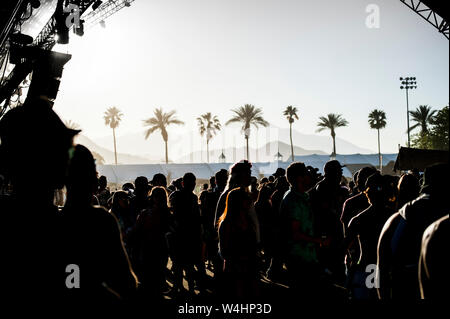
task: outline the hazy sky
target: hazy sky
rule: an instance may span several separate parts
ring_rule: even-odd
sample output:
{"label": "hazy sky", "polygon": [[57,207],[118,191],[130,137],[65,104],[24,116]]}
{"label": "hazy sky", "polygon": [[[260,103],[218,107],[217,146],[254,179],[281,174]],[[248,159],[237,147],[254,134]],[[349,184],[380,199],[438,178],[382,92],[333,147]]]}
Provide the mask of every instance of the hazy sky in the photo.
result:
{"label": "hazy sky", "polygon": [[[339,113],[350,122],[349,127],[337,129],[338,136],[367,149],[377,150],[376,131],[368,128],[367,117],[369,112],[375,108],[383,109],[387,113],[388,126],[382,132],[382,152],[396,152],[399,144],[406,143],[406,105],[405,92],[400,89],[399,76],[417,76],[418,88],[410,93],[410,110],[424,103],[438,110],[449,103],[449,42],[443,35],[399,1],[329,0],[314,1],[294,0],[136,0],[133,4],[106,20],[106,28],[97,27],[87,30],[84,37],[71,36],[71,44],[62,49],[74,55],[66,66],[55,108],[62,118],[78,122],[87,136],[100,137],[112,134],[103,122],[103,113],[107,107],[116,106],[124,112],[124,118],[117,132],[118,136],[132,132],[143,131],[142,120],[151,116],[155,107],[162,107],[167,111],[177,109],[178,117],[186,122],[185,127],[172,127],[168,133],[182,134],[194,128],[197,132],[195,118],[208,110],[224,122],[232,116],[230,109],[249,103],[262,108],[265,118],[272,124],[279,127],[289,126],[281,111],[288,105],[295,105],[299,110],[300,120],[293,125],[300,133],[315,134],[318,117],[330,113]],[[380,29],[366,28],[366,6],[372,3],[380,7]],[[224,137],[216,139],[215,143],[222,144]],[[317,133],[326,136],[330,132]],[[161,138],[159,133],[153,138]]]}

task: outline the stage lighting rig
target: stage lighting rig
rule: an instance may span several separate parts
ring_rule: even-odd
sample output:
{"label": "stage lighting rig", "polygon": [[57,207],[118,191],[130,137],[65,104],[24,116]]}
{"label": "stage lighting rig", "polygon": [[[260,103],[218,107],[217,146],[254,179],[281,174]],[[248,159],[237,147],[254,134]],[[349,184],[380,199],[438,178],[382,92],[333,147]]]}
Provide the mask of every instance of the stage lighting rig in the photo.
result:
{"label": "stage lighting rig", "polygon": [[21,63],[23,58],[25,58],[25,48],[33,42],[33,38],[30,36],[20,33],[15,33],[10,36],[10,61],[8,61],[12,64],[17,64]]}
{"label": "stage lighting rig", "polygon": [[84,20],[80,20],[78,26],[74,25],[73,31],[76,35],[81,36],[85,35],[84,34],[84,22],[85,22]]}

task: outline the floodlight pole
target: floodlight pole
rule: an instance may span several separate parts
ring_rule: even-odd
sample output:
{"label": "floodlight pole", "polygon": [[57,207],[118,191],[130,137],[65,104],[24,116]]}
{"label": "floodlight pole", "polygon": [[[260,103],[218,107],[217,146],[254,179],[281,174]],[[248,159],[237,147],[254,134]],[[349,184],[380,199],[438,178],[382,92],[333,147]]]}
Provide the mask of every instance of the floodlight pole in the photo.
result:
{"label": "floodlight pole", "polygon": [[410,89],[417,89],[417,86],[416,77],[405,77],[407,78],[400,77],[400,79],[402,86],[400,86],[401,89],[405,89],[406,90],[406,94],[407,114],[407,124],[408,144],[408,148],[410,148],[410,128],[409,123],[410,125],[409,116],[409,98],[408,93]]}

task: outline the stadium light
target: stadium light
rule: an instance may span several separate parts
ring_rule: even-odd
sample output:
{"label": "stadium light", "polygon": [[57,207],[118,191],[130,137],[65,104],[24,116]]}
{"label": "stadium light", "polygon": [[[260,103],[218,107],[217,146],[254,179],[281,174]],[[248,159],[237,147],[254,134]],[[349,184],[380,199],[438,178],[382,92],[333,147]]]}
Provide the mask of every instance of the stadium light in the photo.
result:
{"label": "stadium light", "polygon": [[400,77],[401,84],[400,89],[405,90],[406,90],[407,113],[407,124],[408,144],[408,149],[410,146],[410,128],[409,123],[410,125],[409,118],[409,98],[408,94],[409,90],[413,89],[417,89],[417,86],[416,77],[405,77],[407,78]]}

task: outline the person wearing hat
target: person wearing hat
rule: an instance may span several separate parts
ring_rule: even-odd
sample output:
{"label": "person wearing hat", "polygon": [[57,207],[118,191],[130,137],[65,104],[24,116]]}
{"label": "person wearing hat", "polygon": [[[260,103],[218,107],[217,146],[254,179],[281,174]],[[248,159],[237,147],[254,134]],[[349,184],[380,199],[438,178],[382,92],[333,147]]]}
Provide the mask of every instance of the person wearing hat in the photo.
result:
{"label": "person wearing hat", "polygon": [[309,200],[308,190],[311,177],[303,162],[295,162],[290,164],[287,170],[287,177],[290,187],[286,193],[281,203],[280,209],[281,223],[280,240],[284,242],[284,249],[283,254],[285,257],[290,285],[296,297],[301,298],[318,298],[321,290],[317,248],[321,245],[325,245],[329,242],[321,239],[317,234],[315,230],[314,219]]}
{"label": "person wearing hat", "polygon": [[448,162],[431,166],[425,169],[422,188],[420,196],[406,204],[396,213],[387,220],[379,239],[377,264],[379,271],[379,283],[378,296],[382,299],[416,300],[420,298],[418,275],[418,267],[423,233],[430,224],[442,217],[449,214],[450,206],[448,199],[448,187],[449,166]]}
{"label": "person wearing hat", "polygon": [[[61,265],[58,256],[62,244],[58,239],[58,209],[53,203],[55,190],[64,187],[69,160],[73,150],[73,137],[80,132],[66,127],[47,101],[40,99],[27,99],[26,103],[7,112],[0,121],[0,172],[12,186],[13,193],[8,204],[0,207],[2,214],[2,231],[0,237],[0,246],[2,253],[8,259],[0,267],[0,280],[5,293],[4,304],[13,305],[18,302],[26,300],[29,307],[33,301],[41,306],[52,305],[56,302],[64,285],[66,265]],[[30,280],[30,270],[34,274]]]}
{"label": "person wearing hat", "polygon": [[278,167],[275,173],[274,173],[271,175],[275,177],[275,179],[282,176],[285,176],[286,172],[285,169],[284,169],[280,167]]}

